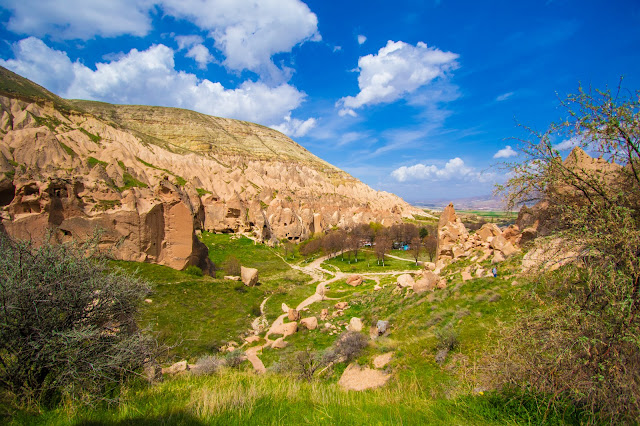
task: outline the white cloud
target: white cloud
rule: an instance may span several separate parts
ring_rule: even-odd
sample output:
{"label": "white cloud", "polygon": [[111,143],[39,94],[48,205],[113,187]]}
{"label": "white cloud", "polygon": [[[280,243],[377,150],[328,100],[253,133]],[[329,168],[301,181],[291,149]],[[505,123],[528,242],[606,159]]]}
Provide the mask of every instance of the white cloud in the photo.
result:
{"label": "white cloud", "polygon": [[510,146],[508,144],[505,148],[501,149],[495,153],[493,157],[494,159],[503,158],[507,158],[515,156],[517,156],[517,152]]}
{"label": "white cloud", "polygon": [[317,26],[317,16],[311,12],[307,5],[298,0],[160,0],[165,12],[174,17],[186,19],[194,23],[201,29],[209,31],[209,36],[214,39],[216,48],[223,52],[226,58],[223,64],[233,70],[247,69],[276,80],[281,80],[288,74],[275,65],[271,59],[274,54],[291,51],[294,46],[309,40],[316,41],[321,39]]}
{"label": "white cloud", "polygon": [[353,109],[349,108],[343,108],[338,111],[338,115],[342,117],[346,116],[357,117],[358,115]]}
{"label": "white cloud", "polygon": [[361,45],[365,43],[367,39],[367,37],[363,35],[358,35],[357,38],[358,44]]}
{"label": "white cloud", "polygon": [[409,167],[405,166],[400,167],[392,171],[391,175],[396,181],[401,182],[420,180],[432,180],[436,181],[449,180],[457,180],[480,179],[482,175],[471,167],[467,166],[461,158],[457,157],[447,161],[447,162],[442,168],[435,165],[417,164]]}
{"label": "white cloud", "polygon": [[358,80],[360,91],[355,97],[350,96],[340,99],[336,105],[347,113],[363,106],[392,102],[401,98],[432,82],[438,78],[446,77],[447,72],[458,67],[456,60],[460,55],[449,52],[445,52],[418,41],[416,47],[401,41],[396,42],[388,41],[387,45],[380,49],[376,55],[372,54],[359,58],[358,67],[360,73]]}
{"label": "white cloud", "polygon": [[200,68],[206,68],[206,65],[214,60],[214,59],[209,50],[202,44],[197,44],[192,47],[188,51],[185,56],[192,58],[197,62]]}
{"label": "white cloud", "polygon": [[187,49],[193,46],[199,44],[203,44],[204,40],[201,36],[195,35],[179,35],[174,37],[178,45],[179,50]]}
{"label": "white cloud", "polygon": [[246,81],[234,89],[226,89],[220,83],[197,79],[196,75],[175,70],[173,49],[163,45],[155,45],[144,51],[132,50],[117,60],[96,64],[95,71],[79,62],[72,62],[66,53],[49,48],[40,40],[32,37],[20,41],[13,46],[16,59],[0,60],[0,64],[40,84],[64,97],[96,100],[124,104],[140,104],[179,107],[190,109],[207,114],[240,119],[264,124],[281,123],[304,99],[306,95],[285,82],[272,88],[261,82]]}
{"label": "white cloud", "polygon": [[316,126],[316,118],[310,118],[306,120],[292,119],[289,113],[289,115],[285,117],[283,122],[279,125],[275,125],[269,126],[283,133],[290,137],[301,137],[306,135],[310,130]]}
{"label": "white cloud", "polygon": [[[90,0],[58,0],[54,1],[32,0],[21,0],[4,7],[12,12],[6,27],[13,32],[41,37],[49,35],[57,39],[89,39],[96,36],[111,37],[127,34],[137,36],[146,36],[152,28],[151,12],[157,9],[164,14],[189,21],[208,33],[208,37],[213,38],[215,47],[226,56],[224,63],[229,69],[239,71],[248,69],[276,81],[282,81],[290,75],[289,70],[275,65],[271,59],[272,55],[291,51],[293,47],[306,41],[317,41],[321,39],[317,26],[317,17],[301,0]],[[189,47],[177,40],[181,49]],[[191,45],[203,43],[190,40]]]}
{"label": "white cloud", "polygon": [[2,2],[4,7],[12,12],[7,25],[8,30],[21,34],[40,36],[50,35],[55,38],[68,39],[88,39],[95,36],[112,37],[127,34],[138,36],[144,36],[151,30],[151,20],[149,13],[153,5],[152,1],[142,0],[59,0],[53,1],[31,0],[22,0],[10,2]]}
{"label": "white cloud", "polygon": [[514,94],[514,92],[507,92],[496,97],[495,101],[500,102],[505,101],[511,98]]}
{"label": "white cloud", "polygon": [[558,144],[553,146],[553,150],[554,149],[559,151],[570,150],[576,147],[584,144],[585,140],[585,136],[574,136],[565,140]]}

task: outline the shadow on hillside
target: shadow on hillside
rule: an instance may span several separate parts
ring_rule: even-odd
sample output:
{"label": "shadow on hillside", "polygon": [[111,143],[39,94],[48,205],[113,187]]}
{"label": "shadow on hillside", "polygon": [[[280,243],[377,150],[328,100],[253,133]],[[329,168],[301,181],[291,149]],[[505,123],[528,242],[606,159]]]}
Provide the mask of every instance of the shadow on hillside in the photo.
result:
{"label": "shadow on hillside", "polygon": [[131,425],[135,426],[176,425],[205,425],[209,424],[200,420],[191,414],[179,412],[166,417],[159,416],[129,419],[118,421],[81,421],[74,424],[78,426],[118,426]]}

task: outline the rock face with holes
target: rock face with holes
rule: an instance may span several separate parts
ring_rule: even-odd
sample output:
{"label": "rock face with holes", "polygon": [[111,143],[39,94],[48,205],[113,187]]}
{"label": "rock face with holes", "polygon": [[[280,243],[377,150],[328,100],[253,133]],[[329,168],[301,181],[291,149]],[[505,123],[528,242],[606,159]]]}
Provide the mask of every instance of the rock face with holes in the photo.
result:
{"label": "rock face with holes", "polygon": [[[0,99],[0,218],[5,229],[12,236],[40,241],[52,230],[54,237],[62,240],[91,235],[95,227],[103,229],[102,244],[107,247],[119,246],[113,253],[119,259],[159,263],[179,269],[193,263],[208,271],[210,267],[204,246],[198,242],[194,232],[201,230],[216,232],[251,232],[261,241],[291,240],[299,241],[333,226],[343,227],[374,221],[389,225],[415,214],[425,214],[392,194],[376,191],[315,156],[279,132],[256,124],[209,116],[186,110],[156,107],[112,105],[97,102],[64,100],[0,66]],[[1,87],[16,87],[17,93]]]}

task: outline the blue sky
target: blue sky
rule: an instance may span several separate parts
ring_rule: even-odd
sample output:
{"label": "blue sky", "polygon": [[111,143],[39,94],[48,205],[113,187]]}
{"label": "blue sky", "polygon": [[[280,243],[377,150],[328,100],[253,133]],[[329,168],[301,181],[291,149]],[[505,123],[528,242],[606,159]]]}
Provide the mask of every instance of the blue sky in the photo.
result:
{"label": "blue sky", "polygon": [[396,193],[410,202],[487,195],[506,173],[496,165],[502,160],[517,160],[517,142],[508,138],[522,136],[517,121],[543,131],[552,120],[563,118],[557,98],[576,91],[579,83],[596,88],[615,87],[622,75],[626,89],[640,89],[640,1],[549,0],[545,1],[360,0],[92,0],[0,0],[0,63],[64,97],[100,100],[109,102],[182,107],[209,114],[252,121],[281,130],[315,154],[376,188]]}

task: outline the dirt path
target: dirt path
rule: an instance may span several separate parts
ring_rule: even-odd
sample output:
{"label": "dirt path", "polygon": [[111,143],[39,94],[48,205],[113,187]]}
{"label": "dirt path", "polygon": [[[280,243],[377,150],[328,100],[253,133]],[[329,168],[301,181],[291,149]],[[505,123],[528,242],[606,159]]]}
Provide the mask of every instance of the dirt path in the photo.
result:
{"label": "dirt path", "polygon": [[[278,253],[274,251],[280,258],[292,268],[309,275],[312,279],[311,283],[320,282],[316,285],[315,292],[296,306],[296,310],[300,311],[314,303],[324,300],[329,300],[326,296],[326,285],[345,279],[349,274],[338,271],[332,271],[322,268],[321,264],[331,256],[325,256],[321,257],[304,266],[289,263],[289,262]],[[252,347],[245,351],[247,358],[252,364],[256,372],[260,374],[266,372],[266,368],[258,356],[264,347],[269,347],[275,342],[268,337],[284,323],[284,319],[288,314],[282,313],[270,326],[265,336],[265,344]],[[369,278],[375,280],[378,284],[380,281],[379,276],[404,274],[405,273],[415,273],[415,270],[406,270],[402,271],[395,271],[364,273],[359,274],[365,278]],[[252,325],[255,334],[261,322],[255,322],[264,318],[265,313],[264,308],[268,297],[263,300],[260,307],[262,316],[254,320],[256,326]],[[325,280],[325,274],[332,277]],[[413,262],[410,260],[399,258],[397,259]]]}

